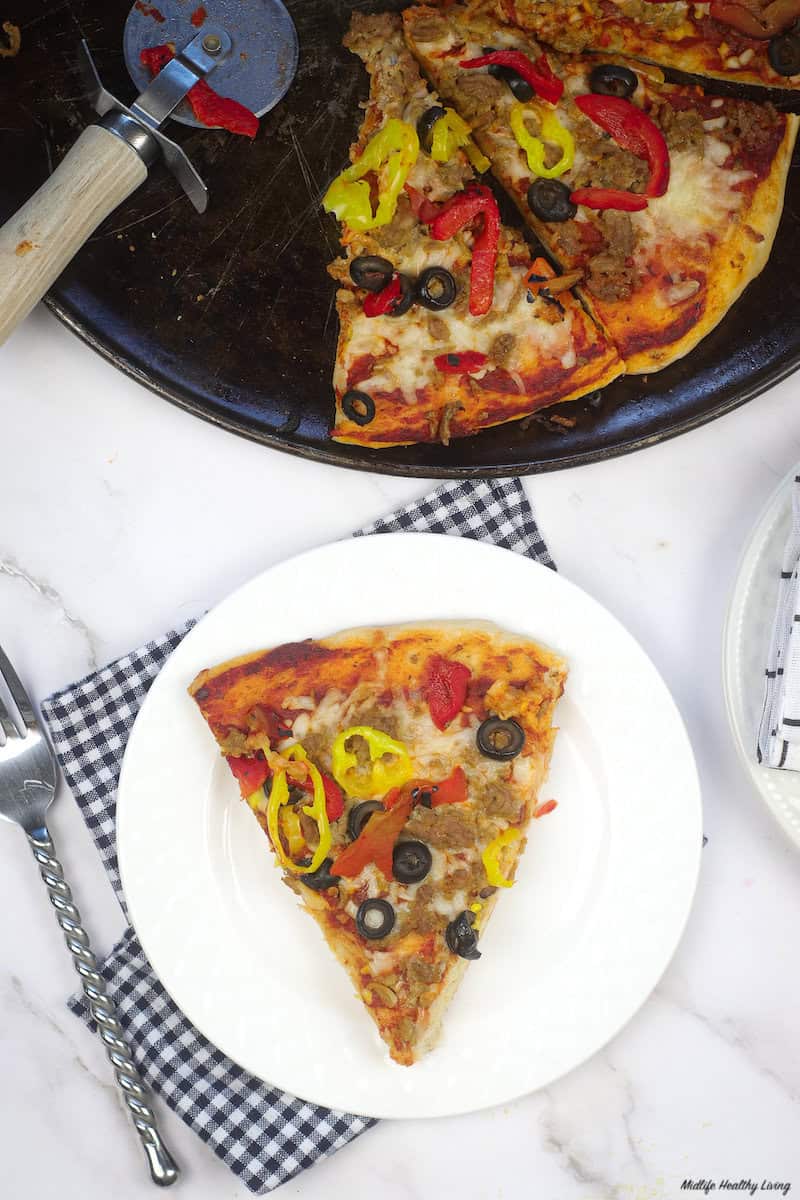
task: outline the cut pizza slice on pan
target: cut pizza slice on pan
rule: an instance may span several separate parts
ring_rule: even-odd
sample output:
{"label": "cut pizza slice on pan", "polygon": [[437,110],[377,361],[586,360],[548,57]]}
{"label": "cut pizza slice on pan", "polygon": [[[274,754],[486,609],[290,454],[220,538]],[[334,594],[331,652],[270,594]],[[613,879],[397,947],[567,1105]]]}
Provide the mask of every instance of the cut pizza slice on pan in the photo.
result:
{"label": "cut pizza slice on pan", "polygon": [[[342,964],[396,1062],[410,1066],[434,1045],[447,1007],[470,961],[480,958],[479,940],[501,892],[510,887],[533,820],[555,809],[555,802],[538,800],[557,733],[552,720],[567,674],[565,661],[543,646],[487,623],[445,623],[353,630],[327,638],[285,645],[201,671],[189,689],[239,783],[241,793],[268,838],[285,881],[318,924],[333,954]],[[487,961],[480,967],[507,974],[510,966]]]}
{"label": "cut pizza slice on pan", "polygon": [[689,74],[747,84],[794,90],[800,88],[800,0],[711,0],[710,4],[681,0],[584,0],[578,5],[572,0],[494,0],[493,8],[501,18],[531,32],[540,41],[567,55],[589,51],[639,58]]}
{"label": "cut pizza slice on pan", "polygon": [[336,440],[375,447],[448,439],[525,416],[545,406],[577,397],[603,386],[623,372],[619,356],[568,289],[572,279],[559,277],[543,258],[536,259],[522,237],[502,224],[494,195],[474,174],[490,166],[471,138],[469,126],[430,91],[404,41],[399,15],[354,16],[344,44],[363,60],[370,76],[370,94],[351,165],[333,181],[322,203],[341,220],[343,254],[329,269],[339,285],[336,300],[340,331],[335,370],[336,416],[333,436]]}
{"label": "cut pizza slice on pan", "polygon": [[631,374],[659,370],[687,353],[716,326],[767,261],[780,218],[798,118],[754,102],[708,95],[695,86],[665,84],[659,70],[604,57],[564,58],[544,53],[526,34],[501,22],[491,10],[455,5],[443,9],[416,6],[403,12],[406,39],[435,87],[469,124],[496,177],[567,276],[578,280],[578,292],[607,332]]}

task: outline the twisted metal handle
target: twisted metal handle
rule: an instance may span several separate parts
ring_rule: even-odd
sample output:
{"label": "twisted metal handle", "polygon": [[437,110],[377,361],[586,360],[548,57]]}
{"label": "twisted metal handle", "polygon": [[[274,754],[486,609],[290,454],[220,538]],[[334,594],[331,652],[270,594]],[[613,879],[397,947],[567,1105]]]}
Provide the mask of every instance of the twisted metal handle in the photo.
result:
{"label": "twisted metal handle", "polygon": [[153,1182],[160,1186],[168,1186],[177,1180],[180,1171],[157,1131],[155,1115],[149,1105],[144,1083],[134,1063],[112,1000],[107,994],[105,981],[99,972],[96,958],[90,947],[88,935],[82,926],[80,914],[74,903],[48,830],[45,826],[27,835],[29,841],[77,971],[94,1020],[146,1154]]}

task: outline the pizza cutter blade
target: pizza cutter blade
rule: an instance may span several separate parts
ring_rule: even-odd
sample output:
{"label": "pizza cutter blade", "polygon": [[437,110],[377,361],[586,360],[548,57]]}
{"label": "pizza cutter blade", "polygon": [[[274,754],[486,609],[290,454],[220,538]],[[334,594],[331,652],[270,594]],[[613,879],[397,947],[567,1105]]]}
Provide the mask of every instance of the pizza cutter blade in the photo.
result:
{"label": "pizza cutter blade", "polygon": [[[127,69],[138,92],[145,92],[152,79],[141,61],[141,51],[155,45],[168,43],[180,47],[198,33],[206,34],[221,27],[231,40],[230,50],[214,69],[213,88],[222,95],[236,100],[260,117],[272,109],[286,93],[295,75],[298,59],[298,40],[293,20],[280,0],[179,0],[156,0],[157,6],[139,0],[131,9],[124,28],[123,49]],[[188,104],[184,103],[170,115],[182,124],[208,129],[195,118]]]}
{"label": "pizza cutter blade", "polygon": [[[100,223],[146,180],[150,166],[162,158],[198,211],[206,211],[208,190],[182,148],[164,133],[162,127],[169,118],[203,129],[184,101],[190,89],[213,73],[213,86],[220,95],[237,101],[261,117],[285,95],[296,71],[299,44],[293,22],[280,0],[204,0],[159,0],[158,7],[149,0],[136,0],[125,25],[123,45],[127,66],[140,94],[128,107],[103,86],[86,43],[81,43],[81,67],[88,92],[101,120],[87,128],[40,190],[0,229],[0,344],[29,312]],[[141,50],[169,43],[174,56],[153,80],[140,61]]]}

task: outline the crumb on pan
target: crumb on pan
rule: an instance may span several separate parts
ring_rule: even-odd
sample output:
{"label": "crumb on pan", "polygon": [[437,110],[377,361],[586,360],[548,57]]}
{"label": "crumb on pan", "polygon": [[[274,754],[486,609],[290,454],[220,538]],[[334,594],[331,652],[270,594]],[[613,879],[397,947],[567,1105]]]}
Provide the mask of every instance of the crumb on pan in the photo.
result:
{"label": "crumb on pan", "polygon": [[19,27],[13,24],[9,21],[4,21],[1,27],[8,41],[8,45],[4,45],[2,39],[0,39],[0,58],[11,58],[16,56],[19,52],[21,45],[21,35]]}

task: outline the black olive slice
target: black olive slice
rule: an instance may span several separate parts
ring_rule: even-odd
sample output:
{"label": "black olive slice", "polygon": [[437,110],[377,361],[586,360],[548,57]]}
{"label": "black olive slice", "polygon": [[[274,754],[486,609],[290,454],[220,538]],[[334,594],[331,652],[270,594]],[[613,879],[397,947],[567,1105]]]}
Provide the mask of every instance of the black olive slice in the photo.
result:
{"label": "black olive slice", "polygon": [[[528,102],[534,95],[534,90],[529,83],[525,80],[512,68],[496,64],[490,64],[487,68],[488,74],[507,83],[515,98],[521,102]],[[483,47],[483,54],[493,53],[496,47]]]}
{"label": "black olive slice", "polygon": [[353,281],[357,286],[371,292],[379,292],[390,283],[394,273],[394,267],[387,259],[376,255],[360,255],[352,260],[350,267],[350,274]]}
{"label": "black olive slice", "polygon": [[428,154],[430,154],[431,148],[433,127],[439,119],[445,115],[445,111],[442,106],[436,105],[425,110],[419,118],[417,124],[417,132],[421,148]]}
{"label": "black olive slice", "polygon": [[356,925],[361,935],[369,940],[376,940],[387,936],[391,931],[395,922],[395,912],[391,904],[383,899],[366,899],[359,907],[356,914]]}
{"label": "black olive slice", "polygon": [[560,180],[539,178],[530,185],[527,194],[527,202],[534,215],[547,222],[563,222],[574,217],[577,212],[577,207],[570,199],[571,189]]}
{"label": "black olive slice", "polygon": [[341,407],[345,416],[359,426],[368,425],[374,419],[376,410],[374,402],[371,397],[362,391],[354,390],[349,390],[342,396]]}
{"label": "black olive slice", "polygon": [[399,297],[393,304],[387,315],[394,317],[399,317],[405,314],[410,309],[416,298],[414,281],[409,276],[399,272],[396,277],[400,280],[401,292]]}
{"label": "black olive slice", "polygon": [[433,794],[438,791],[438,785],[433,785],[429,788],[423,789],[419,787],[413,788],[411,792],[412,800],[429,809],[433,808],[432,801]]}
{"label": "black olive slice", "polygon": [[298,876],[301,882],[314,891],[320,891],[338,885],[340,877],[331,874],[330,869],[332,864],[333,858],[327,857],[314,873],[310,873],[302,874]]}
{"label": "black olive slice", "polygon": [[592,93],[609,95],[625,99],[629,99],[635,92],[638,86],[638,78],[633,70],[618,64],[609,63],[596,66],[591,72],[589,78],[589,83]]}
{"label": "black olive slice", "polygon": [[502,762],[515,758],[521,751],[525,743],[525,733],[521,726],[514,719],[504,719],[494,716],[486,719],[478,728],[476,738],[477,747],[482,755]]}
{"label": "black olive slice", "polygon": [[771,39],[768,46],[767,53],[770,64],[777,73],[783,76],[791,76],[800,73],[800,24],[796,24],[783,33]]}
{"label": "black olive slice", "polygon": [[480,958],[481,954],[477,947],[477,936],[472,926],[473,914],[466,910],[448,924],[445,933],[446,942],[451,952],[463,958],[472,960]]}
{"label": "black olive slice", "polygon": [[526,102],[532,99],[534,95],[534,90],[529,83],[512,70],[505,68],[509,72],[506,81],[516,99],[521,102]]}
{"label": "black olive slice", "polygon": [[430,850],[422,841],[399,841],[395,846],[393,852],[393,876],[400,883],[417,883],[427,876],[432,866],[432,855]]}
{"label": "black olive slice", "polygon": [[384,810],[383,802],[376,800],[368,800],[353,806],[349,811],[347,825],[348,836],[354,841],[359,837],[365,825],[373,813]]}
{"label": "black olive slice", "polygon": [[456,298],[457,286],[453,275],[443,267],[433,266],[424,270],[418,278],[416,299],[425,307],[434,311],[440,311],[449,307]]}

